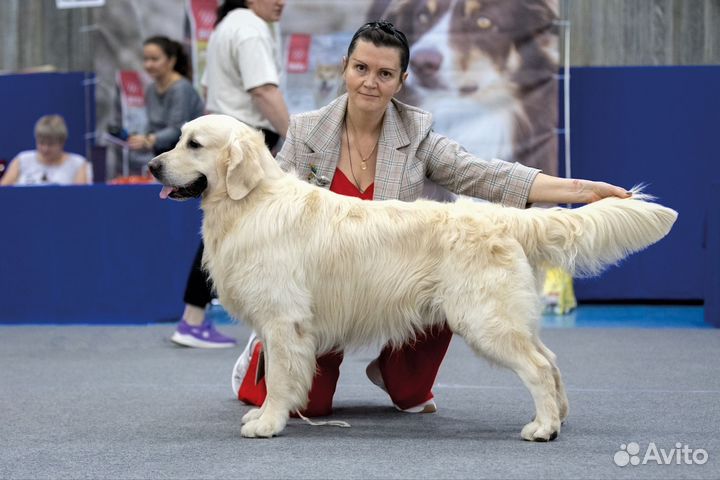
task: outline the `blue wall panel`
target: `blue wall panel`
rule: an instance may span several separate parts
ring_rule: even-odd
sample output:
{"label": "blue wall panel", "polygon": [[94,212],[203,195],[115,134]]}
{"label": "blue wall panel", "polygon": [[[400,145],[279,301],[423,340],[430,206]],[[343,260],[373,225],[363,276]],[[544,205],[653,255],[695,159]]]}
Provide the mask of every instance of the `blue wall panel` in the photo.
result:
{"label": "blue wall panel", "polygon": [[158,198],[160,185],[124,186],[97,185],[70,187],[18,187],[0,188],[0,204],[13,214],[3,216],[2,245],[2,262],[0,266],[0,323],[145,323],[176,319],[182,313],[182,294],[193,257],[200,240],[200,212],[198,201],[183,202],[163,201]]}
{"label": "blue wall panel", "polygon": [[708,323],[720,328],[720,181],[711,184],[709,195],[709,202],[716,207],[707,219],[707,235],[705,245],[707,256],[705,280],[705,321]]}
{"label": "blue wall panel", "polygon": [[648,183],[646,191],[657,196],[660,202],[677,210],[680,217],[669,236],[647,250],[631,257],[619,267],[612,268],[598,278],[576,281],[576,293],[579,300],[616,300],[620,299],[683,300],[703,299],[704,293],[703,279],[706,266],[706,251],[703,245],[707,215],[720,215],[720,206],[707,204],[708,190],[712,177],[717,175],[717,169],[710,167],[718,162],[718,148],[720,117],[720,67],[620,67],[616,68],[574,68],[571,72],[571,133],[572,173],[574,177],[604,180],[628,187],[641,182]]}

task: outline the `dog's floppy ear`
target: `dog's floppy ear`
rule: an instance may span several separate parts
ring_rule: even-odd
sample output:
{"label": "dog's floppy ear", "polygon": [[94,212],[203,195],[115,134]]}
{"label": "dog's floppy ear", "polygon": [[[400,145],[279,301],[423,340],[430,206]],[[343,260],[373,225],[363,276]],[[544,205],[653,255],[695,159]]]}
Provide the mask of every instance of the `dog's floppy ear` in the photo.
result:
{"label": "dog's floppy ear", "polygon": [[226,177],[227,192],[231,199],[236,200],[241,199],[250,193],[264,177],[264,171],[259,160],[265,147],[261,133],[252,131],[249,135],[234,132],[228,146],[228,165]]}

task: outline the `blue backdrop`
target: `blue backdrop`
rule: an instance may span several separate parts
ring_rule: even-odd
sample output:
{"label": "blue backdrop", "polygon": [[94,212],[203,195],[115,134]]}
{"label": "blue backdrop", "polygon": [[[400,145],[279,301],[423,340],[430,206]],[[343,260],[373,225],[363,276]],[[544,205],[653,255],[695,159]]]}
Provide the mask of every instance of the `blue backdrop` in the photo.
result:
{"label": "blue backdrop", "polygon": [[641,182],[647,183],[647,191],[657,196],[660,202],[677,210],[680,216],[670,235],[644,252],[630,257],[618,268],[612,268],[598,278],[576,281],[576,296],[582,300],[645,299],[656,300],[685,300],[702,299],[705,295],[705,270],[710,267],[708,262],[709,248],[718,249],[720,245],[707,245],[708,216],[720,216],[720,206],[710,201],[709,189],[712,179],[720,180],[718,164],[718,127],[720,123],[720,95],[716,92],[720,81],[720,66],[702,67],[654,67],[572,68],[571,73],[571,131],[572,175],[578,178],[600,179],[628,187]]}
{"label": "blue backdrop", "polygon": [[[720,67],[669,67],[626,68],[573,68],[571,84],[573,176],[604,180],[626,186],[647,181],[648,191],[681,214],[670,236],[595,279],[576,281],[578,300],[706,300],[706,315],[720,315],[720,199],[720,166],[716,145],[720,120]],[[3,208],[0,273],[0,322],[39,322],[140,323],[176,319],[181,312],[184,283],[199,239],[200,215],[197,202],[178,203],[158,200],[159,185],[136,186],[0,188],[0,204]],[[9,144],[24,135],[31,142],[33,121],[38,115],[27,115],[29,126],[13,121],[13,114],[2,117],[6,134],[0,143]],[[49,101],[46,97],[14,94],[12,112],[48,112],[34,104]],[[43,90],[33,82],[43,76],[28,76],[30,91]],[[720,317],[707,319],[720,327]],[[71,123],[71,132],[83,130]],[[61,90],[50,96],[64,97]]]}
{"label": "blue backdrop", "polygon": [[78,187],[22,187],[0,188],[0,203],[10,215],[3,215],[2,256],[0,275],[0,323],[144,323],[176,319],[182,312],[182,294],[191,263],[200,240],[200,214],[198,201],[179,202],[159,200],[158,195],[161,187],[157,185],[117,186],[94,185]]}

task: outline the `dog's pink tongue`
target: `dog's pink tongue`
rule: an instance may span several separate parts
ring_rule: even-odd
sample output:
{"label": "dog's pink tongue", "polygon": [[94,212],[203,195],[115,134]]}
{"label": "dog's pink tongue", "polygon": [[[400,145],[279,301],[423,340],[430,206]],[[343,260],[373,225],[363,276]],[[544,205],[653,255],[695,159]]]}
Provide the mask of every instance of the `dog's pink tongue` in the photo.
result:
{"label": "dog's pink tongue", "polygon": [[163,186],[163,187],[159,195],[161,199],[167,199],[169,195],[173,190],[173,187],[169,186]]}

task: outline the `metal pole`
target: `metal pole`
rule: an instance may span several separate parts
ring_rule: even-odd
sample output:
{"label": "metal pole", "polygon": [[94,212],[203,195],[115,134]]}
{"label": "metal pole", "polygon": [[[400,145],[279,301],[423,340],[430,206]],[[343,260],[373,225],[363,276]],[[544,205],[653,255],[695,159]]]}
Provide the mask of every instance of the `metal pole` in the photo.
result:
{"label": "metal pole", "polygon": [[570,41],[571,25],[569,19],[563,22],[565,27],[564,32],[564,67],[563,71],[564,81],[564,130],[565,152],[565,174],[566,178],[572,178],[571,161],[571,152],[570,135],[571,133],[570,124]]}

